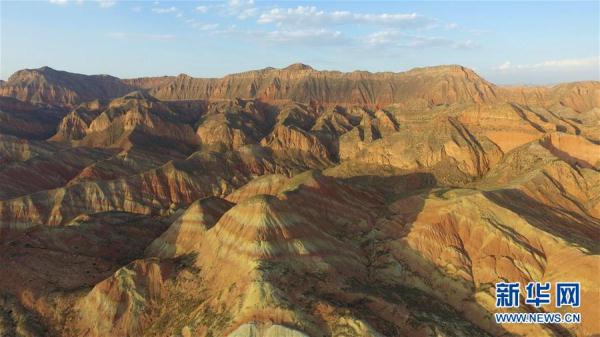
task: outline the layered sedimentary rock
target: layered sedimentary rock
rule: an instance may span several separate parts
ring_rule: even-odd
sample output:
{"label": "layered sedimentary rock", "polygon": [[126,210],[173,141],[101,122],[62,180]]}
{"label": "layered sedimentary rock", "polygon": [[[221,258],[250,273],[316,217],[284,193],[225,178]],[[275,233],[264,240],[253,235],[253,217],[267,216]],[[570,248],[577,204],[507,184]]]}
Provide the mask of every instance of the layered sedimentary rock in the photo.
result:
{"label": "layered sedimentary rock", "polygon": [[8,135],[0,134],[0,163],[4,164],[16,161],[24,161],[40,155],[49,154],[61,149],[62,148],[54,144],[50,144],[50,143],[28,140]]}
{"label": "layered sedimentary rock", "polygon": [[196,132],[199,138],[203,149],[226,149],[228,150],[237,149],[245,145],[257,143],[265,134],[271,126],[271,117],[267,109],[256,105],[254,101],[234,100],[215,103],[207,106],[205,115],[197,122],[198,126]]}
{"label": "layered sedimentary rock", "polygon": [[214,226],[221,216],[234,205],[226,200],[215,197],[210,197],[194,201],[185,211],[169,228],[165,233],[158,238],[148,247],[147,254],[151,256],[155,256],[163,258],[180,256],[197,250],[202,241],[203,234]]}
{"label": "layered sedimentary rock", "polygon": [[[267,68],[259,70],[230,75],[220,79],[198,79],[183,75],[174,77],[170,83],[153,87],[149,90],[157,97],[164,99],[178,100],[185,99],[223,99],[239,97],[244,98],[261,98],[267,100],[290,100],[302,102],[316,101],[327,104],[348,103],[374,105],[382,105],[397,102],[409,101],[410,105],[422,106],[463,102],[485,102],[493,99],[495,95],[493,86],[480,78],[471,70],[458,66],[453,66],[416,69],[402,73],[378,73],[360,72],[344,73],[332,71],[317,71],[306,65],[297,64],[281,69]],[[426,94],[417,99],[417,92]]]}
{"label": "layered sedimentary rock", "polygon": [[[487,82],[472,71],[457,65],[425,68],[399,73],[383,73],[318,71],[298,63],[283,69],[266,68],[210,80],[186,76],[130,79],[80,75],[46,69],[20,71],[0,86],[0,312],[0,334],[10,336],[197,336],[258,337],[509,336],[593,336],[600,333],[597,308],[600,223],[600,105],[597,82],[566,83],[551,87],[505,88]],[[582,324],[495,324],[495,282],[506,281],[581,281],[582,306],[578,308],[520,306],[520,312],[581,312]]]}
{"label": "layered sedimentary rock", "polygon": [[[501,278],[517,280],[523,284],[539,280],[553,282],[569,277],[581,280],[583,296],[591,298],[599,295],[594,283],[595,265],[599,262],[595,242],[600,234],[597,212],[598,200],[595,196],[598,186],[597,173],[586,169],[579,173],[571,167],[540,146],[532,144],[538,154],[536,159],[513,156],[499,165],[518,165],[524,170],[517,175],[499,180],[495,178],[483,183],[484,190],[444,190],[416,196],[390,204],[393,215],[381,223],[390,236],[402,234],[402,239],[393,242],[392,252],[396,258],[406,262],[411,271],[430,281],[426,288],[459,308],[472,321],[482,322],[481,326],[490,330],[496,325],[492,320],[489,324],[481,311],[496,312],[493,285]],[[582,336],[592,335],[598,328],[597,322],[593,321],[577,326],[564,326],[560,327],[505,325],[506,330],[517,335],[536,336],[552,336],[571,333]],[[597,316],[597,307],[585,304],[578,311],[585,315]],[[463,300],[467,297],[474,297],[475,303]],[[569,213],[568,209],[580,209],[576,214]],[[419,205],[419,211],[415,211],[415,205]]]}
{"label": "layered sedimentary rock", "polygon": [[37,69],[29,69],[21,70],[10,76],[7,81],[0,86],[0,96],[7,96],[14,97],[23,101],[36,102],[72,106],[85,101],[118,97],[132,91],[132,87],[125,84],[118,78],[106,75],[84,75],[55,70],[48,67],[44,67]]}
{"label": "layered sedimentary rock", "polygon": [[502,94],[510,101],[518,102],[525,105],[548,107],[557,106],[563,106],[572,109],[577,112],[582,113],[598,107],[600,103],[600,83],[592,81],[585,81],[583,82],[576,82],[560,84],[550,87],[528,87],[522,88],[518,87],[512,88],[502,88]]}
{"label": "layered sedimentary rock", "polygon": [[[116,271],[112,276],[96,285],[75,307],[80,312],[81,334],[85,336],[102,336],[106,335],[121,336],[137,335],[141,333],[141,327],[150,318],[143,314],[146,308],[163,299],[165,295],[163,287],[163,271],[157,262],[145,260],[137,260]],[[106,318],[112,318],[111,322]]]}
{"label": "layered sedimentary rock", "polygon": [[[467,128],[457,120],[452,117],[435,114],[430,114],[428,118],[421,116],[419,120],[404,121],[404,127],[386,137],[374,141],[364,136],[362,140],[359,135],[344,137],[343,142],[348,142],[348,145],[341,146],[340,157],[351,162],[387,166],[408,171],[432,172],[438,181],[445,184],[463,183],[485,174],[501,156],[501,152],[497,145],[485,137],[478,138]],[[352,144],[359,144],[359,152]]]}
{"label": "layered sedimentary rock", "polygon": [[315,136],[297,127],[293,126],[288,127],[284,126],[277,126],[272,132],[261,141],[261,145],[268,147],[274,151],[279,151],[284,152],[294,151],[308,155],[311,155],[326,161],[329,156],[326,146]]}
{"label": "layered sedimentary rock", "polygon": [[74,132],[71,136],[78,136],[74,140],[76,145],[94,147],[117,147],[123,149],[129,149],[136,144],[151,146],[160,146],[166,143],[166,150],[171,149],[168,144],[172,143],[192,147],[198,144],[198,140],[191,126],[177,121],[175,113],[164,104],[151,97],[139,92],[135,92],[118,99],[111,101],[106,110],[100,112],[89,124],[85,130]]}
{"label": "layered sedimentary rock", "polygon": [[115,152],[98,149],[67,148],[62,150],[45,154],[41,154],[29,159],[22,161],[15,161],[0,168],[0,183],[3,187],[0,193],[0,200],[3,200],[30,194],[38,191],[62,187],[79,174],[87,166],[99,161],[105,160],[111,157]]}
{"label": "layered sedimentary rock", "polygon": [[14,336],[31,337],[42,336],[47,332],[43,325],[39,323],[37,317],[26,309],[12,296],[8,294],[0,294],[0,334],[4,336]]}
{"label": "layered sedimentary rock", "polygon": [[4,135],[11,135],[24,138],[42,140],[51,136],[55,131],[58,124],[65,113],[64,109],[49,106],[44,104],[32,104],[18,100],[14,98],[0,96],[0,133]]}
{"label": "layered sedimentary rock", "polygon": [[226,197],[225,199],[231,202],[236,203],[253,196],[264,194],[269,195],[275,195],[289,182],[289,178],[281,174],[272,174],[270,175],[264,175],[255,179],[254,179],[247,184],[237,189]]}
{"label": "layered sedimentary rock", "polygon": [[218,195],[224,196],[243,183],[254,174],[264,173],[264,170],[271,170],[272,166],[249,167],[254,163],[243,162],[238,155],[228,156],[213,154],[202,154],[177,162],[170,162],[158,168],[124,178],[105,181],[86,181],[68,186],[39,192],[0,202],[0,222],[4,228],[21,227],[29,227],[38,224],[57,225],[69,220],[81,213],[117,210],[145,214],[158,214],[177,209],[182,205],[186,205],[203,196]]}
{"label": "layered sedimentary rock", "polygon": [[85,137],[92,121],[100,115],[100,109],[106,106],[99,104],[101,103],[97,101],[86,103],[80,105],[68,113],[61,121],[57,128],[56,133],[52,136],[51,140],[58,141],[62,141],[79,140]]}
{"label": "layered sedimentary rock", "polygon": [[395,103],[414,108],[459,103],[485,103],[511,101],[529,105],[548,107],[553,106],[564,106],[581,113],[589,110],[598,105],[600,98],[599,83],[590,81],[564,84],[551,87],[504,88],[496,86],[484,80],[471,70],[457,65],[417,68],[404,72],[394,73],[390,72],[374,73],[359,71],[348,73],[333,71],[319,71],[303,64],[294,64],[282,69],[269,68],[229,75],[222,78],[195,78],[187,75],[139,78],[122,80],[106,75],[83,75],[60,71],[48,67],[22,70],[12,75],[0,88],[0,96],[11,96],[25,101],[74,106],[82,102],[100,98],[114,98],[136,89],[146,90],[161,100],[216,100],[242,98],[246,99],[257,98],[270,101],[287,100],[308,103],[312,101],[327,105],[344,104],[354,104],[374,106],[383,106]]}
{"label": "layered sedimentary rock", "polygon": [[[0,246],[0,287],[3,291],[1,309],[7,311],[10,325],[1,333],[11,336],[79,335],[64,310],[76,304],[78,289],[86,289],[95,285],[129,262],[143,256],[143,250],[151,241],[165,229],[163,220],[122,212],[112,212],[80,216],[67,226],[60,228],[39,227],[25,232],[13,233],[2,238],[8,240]],[[67,322],[68,328],[60,328]],[[48,292],[56,295],[47,296]],[[128,242],[134,237],[134,241]]]}

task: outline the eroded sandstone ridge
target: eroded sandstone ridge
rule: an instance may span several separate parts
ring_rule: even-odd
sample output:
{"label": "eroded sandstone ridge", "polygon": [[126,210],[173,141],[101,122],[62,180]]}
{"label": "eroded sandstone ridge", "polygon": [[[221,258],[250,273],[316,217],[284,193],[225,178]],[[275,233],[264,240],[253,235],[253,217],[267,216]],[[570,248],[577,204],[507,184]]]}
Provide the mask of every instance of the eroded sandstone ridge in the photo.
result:
{"label": "eroded sandstone ridge", "polygon": [[[121,80],[110,76],[87,76],[44,68],[19,71],[0,85],[0,336],[221,336],[225,337],[566,336],[594,336],[600,334],[600,284],[600,82],[581,82],[534,88],[507,88],[494,85],[462,66],[442,66],[392,73],[318,71],[304,64],[295,64],[283,69],[266,68],[208,80],[185,75]],[[505,280],[527,282],[581,281],[582,307],[541,310],[582,313],[583,323],[568,325],[496,325],[494,283]],[[534,312],[536,308],[522,305],[517,311]]]}

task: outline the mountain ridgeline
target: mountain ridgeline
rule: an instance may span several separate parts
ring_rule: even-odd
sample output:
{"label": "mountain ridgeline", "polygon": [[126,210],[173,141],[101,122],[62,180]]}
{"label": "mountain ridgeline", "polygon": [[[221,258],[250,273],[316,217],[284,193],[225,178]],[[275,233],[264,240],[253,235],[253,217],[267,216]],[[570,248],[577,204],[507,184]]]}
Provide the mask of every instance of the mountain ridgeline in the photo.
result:
{"label": "mountain ridgeline", "polygon": [[[493,85],[468,68],[456,65],[418,68],[398,73],[389,72],[373,73],[362,71],[346,73],[335,71],[318,71],[305,64],[294,64],[282,69],[268,68],[228,75],[222,78],[195,78],[187,75],[122,79],[104,75],[84,75],[58,71],[48,67],[22,70],[15,73],[0,87],[0,95],[14,97],[28,102],[68,106],[73,106],[89,100],[115,98],[135,90],[144,90],[160,100],[217,100],[238,98],[271,101],[286,100],[307,103],[312,102],[325,105],[348,104],[375,106],[385,106],[393,103],[402,104],[409,108],[421,108],[430,106],[459,103],[491,103],[510,99],[521,102],[530,101],[545,102],[556,96],[576,95],[580,90],[596,90],[594,104],[598,102],[597,88],[594,83],[576,83],[556,88],[506,88]],[[577,103],[589,108],[593,103]],[[572,105],[571,97],[563,102]]]}

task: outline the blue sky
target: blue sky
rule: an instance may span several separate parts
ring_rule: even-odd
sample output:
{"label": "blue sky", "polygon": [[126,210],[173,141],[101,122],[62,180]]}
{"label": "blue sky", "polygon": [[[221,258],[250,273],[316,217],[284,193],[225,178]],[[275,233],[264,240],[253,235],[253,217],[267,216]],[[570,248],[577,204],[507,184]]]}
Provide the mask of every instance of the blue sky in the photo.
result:
{"label": "blue sky", "polygon": [[104,73],[124,78],[130,77],[187,74],[198,77],[216,77],[231,73],[270,66],[283,67],[296,62],[302,62],[323,70],[403,71],[415,67],[445,64],[459,64],[472,68],[487,79],[497,84],[544,84],[580,80],[599,80],[599,30],[600,2],[498,2],[316,1],[286,1],[232,0],[227,2],[205,1],[118,1],[109,0],[89,1],[67,0],[35,1],[2,1],[0,5],[0,77],[5,80],[16,70],[47,65],[57,69],[88,74]]}

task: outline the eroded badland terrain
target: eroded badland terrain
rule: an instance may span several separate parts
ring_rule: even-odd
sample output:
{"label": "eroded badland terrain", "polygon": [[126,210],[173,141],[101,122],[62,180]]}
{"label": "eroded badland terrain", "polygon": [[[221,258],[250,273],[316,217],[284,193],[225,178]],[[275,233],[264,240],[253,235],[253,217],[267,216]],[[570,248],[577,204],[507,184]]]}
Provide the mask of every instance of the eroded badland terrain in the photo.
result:
{"label": "eroded badland terrain", "polygon": [[[383,73],[318,71],[300,63],[283,69],[266,68],[209,80],[186,76],[127,79],[82,75],[45,68],[18,71],[0,87],[0,336],[210,336],[214,337],[471,336],[592,336],[600,334],[600,82],[567,83],[550,87],[503,88],[488,82],[469,69],[457,66],[422,68],[400,73]],[[581,281],[581,308],[549,309],[582,313],[581,325],[495,324],[494,284],[498,282]],[[533,312],[539,309],[526,305],[512,311]]]}

